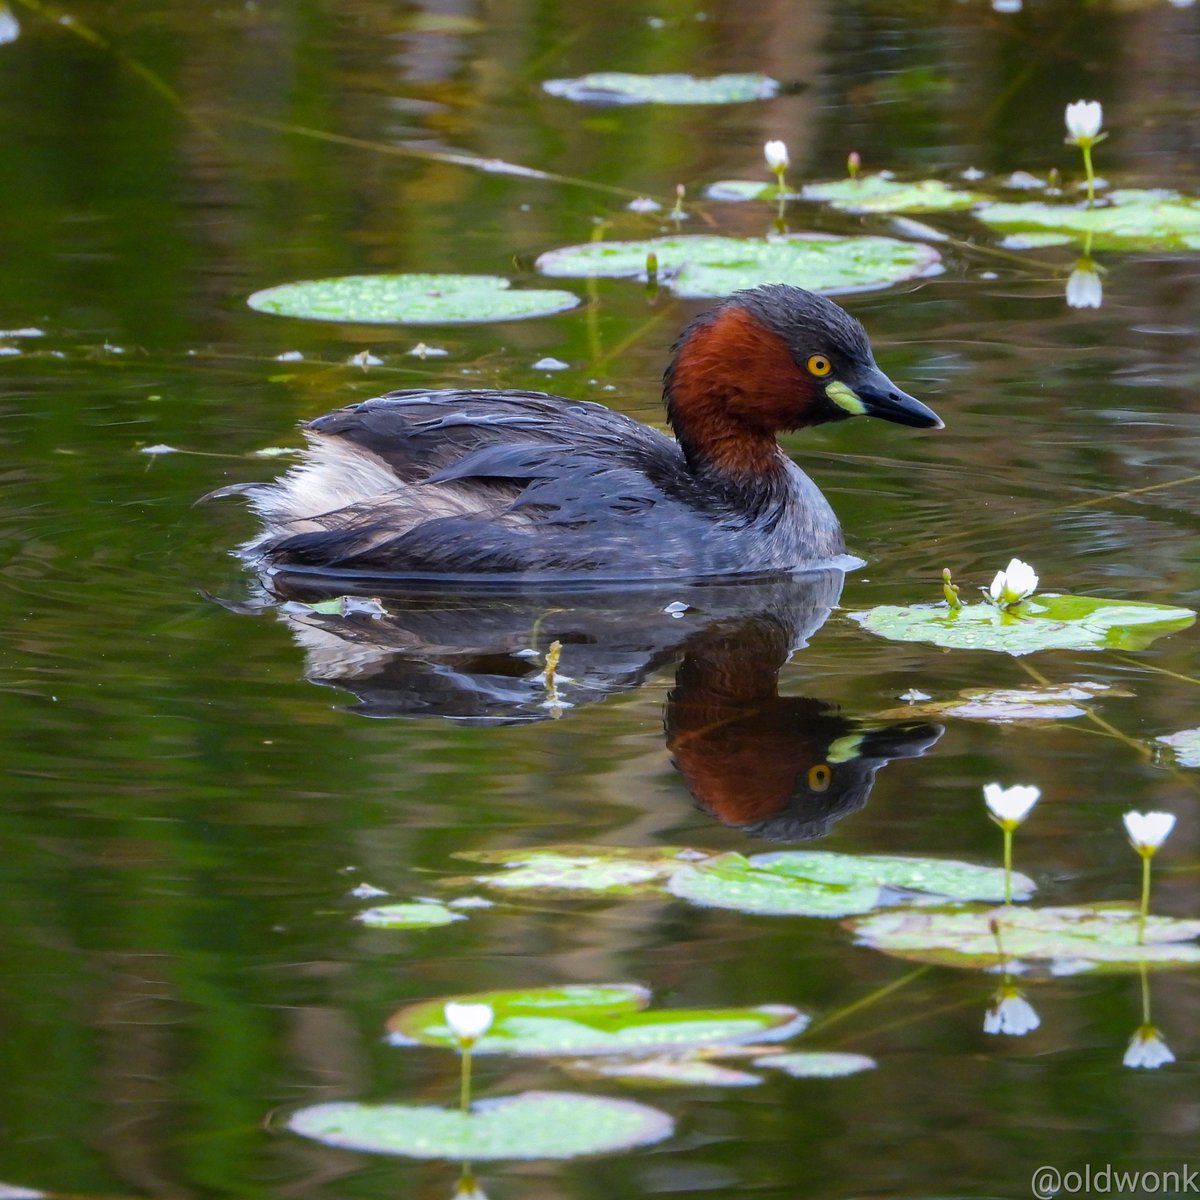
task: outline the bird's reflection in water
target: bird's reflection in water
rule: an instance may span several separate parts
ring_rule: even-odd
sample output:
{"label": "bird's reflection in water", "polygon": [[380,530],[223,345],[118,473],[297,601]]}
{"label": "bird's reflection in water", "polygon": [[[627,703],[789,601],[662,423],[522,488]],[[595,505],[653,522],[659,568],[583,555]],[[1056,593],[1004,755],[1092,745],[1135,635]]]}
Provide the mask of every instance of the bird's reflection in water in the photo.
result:
{"label": "bird's reflection in water", "polygon": [[[843,572],[830,568],[766,581],[714,581],[609,590],[489,590],[479,586],[386,589],[382,580],[339,580],[335,591],[385,597],[380,601],[349,602],[341,612],[314,611],[307,602],[330,593],[329,583],[294,575],[271,581],[278,609],[307,653],[306,677],[354,693],[354,711],[373,717],[439,717],[469,724],[536,722],[637,687],[654,672],[677,659],[676,681],[665,704],[666,746],[700,809],[752,836],[779,841],[801,841],[826,835],[839,818],[865,806],[877,771],[891,759],[922,755],[944,732],[931,723],[863,723],[816,699],[778,695],[779,671],[822,625],[840,596]],[[555,641],[563,646],[554,687],[547,688],[545,654]]]}

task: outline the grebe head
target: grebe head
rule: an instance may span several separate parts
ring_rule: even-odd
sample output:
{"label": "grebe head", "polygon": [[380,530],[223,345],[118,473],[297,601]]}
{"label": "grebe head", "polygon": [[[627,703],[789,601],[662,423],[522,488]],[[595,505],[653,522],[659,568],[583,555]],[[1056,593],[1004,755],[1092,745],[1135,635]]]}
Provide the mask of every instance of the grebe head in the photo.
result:
{"label": "grebe head", "polygon": [[943,423],[930,408],[898,388],[876,365],[865,330],[860,322],[831,300],[797,287],[779,284],[739,292],[692,322],[679,338],[665,376],[664,394],[670,421],[692,468],[736,475],[762,475],[779,469],[774,436],[779,432],[866,414],[918,428],[941,428]]}

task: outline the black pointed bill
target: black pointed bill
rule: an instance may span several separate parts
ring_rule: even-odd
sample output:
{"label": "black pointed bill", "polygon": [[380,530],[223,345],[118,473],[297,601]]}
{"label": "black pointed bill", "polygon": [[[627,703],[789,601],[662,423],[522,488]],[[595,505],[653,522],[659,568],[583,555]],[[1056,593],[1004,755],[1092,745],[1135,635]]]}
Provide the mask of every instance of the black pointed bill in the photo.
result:
{"label": "black pointed bill", "polygon": [[826,388],[826,395],[835,405],[852,415],[872,416],[915,428],[943,428],[943,423],[934,411],[915,398],[902,391],[877,368],[872,368],[856,376],[853,388],[839,381],[829,384]]}

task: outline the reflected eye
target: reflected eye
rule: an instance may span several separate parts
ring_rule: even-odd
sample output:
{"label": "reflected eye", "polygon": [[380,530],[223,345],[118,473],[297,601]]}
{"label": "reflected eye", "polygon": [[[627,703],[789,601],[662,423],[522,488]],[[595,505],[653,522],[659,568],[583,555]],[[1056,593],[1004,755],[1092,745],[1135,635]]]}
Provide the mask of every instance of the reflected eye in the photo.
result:
{"label": "reflected eye", "polygon": [[807,773],[807,783],[810,790],[815,793],[822,793],[826,791],[831,783],[832,773],[830,767],[823,763],[810,768]]}
{"label": "reflected eye", "polygon": [[817,354],[809,357],[806,364],[807,368],[813,376],[823,377],[829,374],[832,369],[832,365],[829,359],[823,355]]}

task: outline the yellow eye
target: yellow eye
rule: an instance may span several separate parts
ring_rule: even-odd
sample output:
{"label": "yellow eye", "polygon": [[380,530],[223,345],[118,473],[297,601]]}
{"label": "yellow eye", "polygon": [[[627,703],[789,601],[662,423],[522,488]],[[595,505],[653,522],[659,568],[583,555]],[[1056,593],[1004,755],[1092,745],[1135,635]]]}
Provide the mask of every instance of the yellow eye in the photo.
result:
{"label": "yellow eye", "polygon": [[817,793],[824,793],[831,783],[832,773],[828,764],[823,763],[810,768],[807,774],[807,783],[810,791]]}
{"label": "yellow eye", "polygon": [[829,359],[822,355],[817,354],[809,357],[806,364],[807,368],[813,376],[822,377],[826,376],[832,371],[832,365]]}

